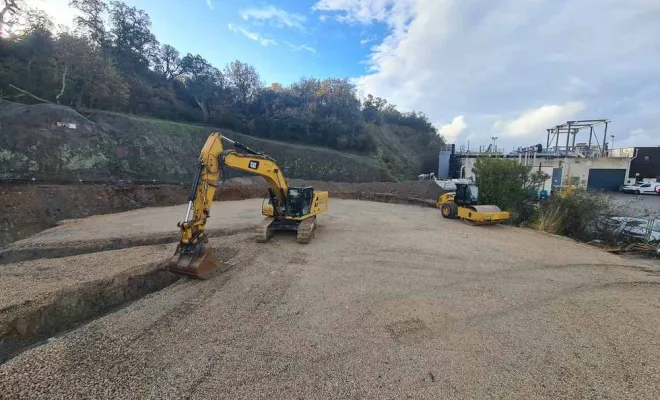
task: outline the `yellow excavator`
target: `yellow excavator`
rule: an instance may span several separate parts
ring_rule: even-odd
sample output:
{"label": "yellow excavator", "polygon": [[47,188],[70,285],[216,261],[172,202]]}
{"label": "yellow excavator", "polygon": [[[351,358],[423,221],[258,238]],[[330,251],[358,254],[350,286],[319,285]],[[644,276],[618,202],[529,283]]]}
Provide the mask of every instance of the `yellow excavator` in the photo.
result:
{"label": "yellow excavator", "polygon": [[491,225],[501,223],[510,219],[510,212],[502,211],[498,206],[492,205],[478,205],[478,186],[470,181],[461,179],[463,180],[455,180],[456,191],[440,195],[435,205],[441,210],[442,217],[447,218],[459,218],[471,225]]}
{"label": "yellow excavator", "polygon": [[[262,206],[262,214],[266,217],[257,229],[257,242],[266,242],[276,230],[290,230],[297,231],[297,242],[308,243],[314,234],[316,225],[316,215],[328,211],[328,192],[315,190],[312,186],[293,187],[288,185],[283,172],[274,159],[260,152],[255,151],[218,133],[212,133],[208,138],[200,154],[198,166],[189,195],[188,204],[184,220],[177,224],[181,232],[180,242],[168,265],[169,270],[175,273],[202,279],[207,279],[228,269],[228,265],[218,260],[209,245],[205,227],[210,211],[215,191],[223,185],[225,167],[261,176],[269,183],[268,200]],[[233,149],[225,149],[222,142],[224,140],[231,144]]]}

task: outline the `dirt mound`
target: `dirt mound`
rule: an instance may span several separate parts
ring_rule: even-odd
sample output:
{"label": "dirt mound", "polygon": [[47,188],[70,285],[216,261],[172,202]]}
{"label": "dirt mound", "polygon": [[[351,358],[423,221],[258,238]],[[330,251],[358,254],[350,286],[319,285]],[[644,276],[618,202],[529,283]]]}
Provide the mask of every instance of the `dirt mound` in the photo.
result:
{"label": "dirt mound", "polygon": [[327,190],[332,193],[353,193],[357,192],[366,193],[382,193],[400,196],[410,198],[415,198],[431,200],[436,200],[438,196],[444,192],[439,186],[432,181],[427,180],[423,181],[408,181],[392,183],[379,182],[365,183],[320,182],[293,180],[300,183],[307,183],[322,190]]}
{"label": "dirt mound", "polygon": [[[377,182],[361,183],[339,182],[327,182],[314,180],[288,179],[289,185],[294,186],[310,185],[320,190],[325,190],[329,191],[331,195],[344,194],[374,194],[376,193],[393,195],[408,198],[415,198],[427,200],[437,200],[438,196],[445,192],[436,183],[430,180],[394,182]],[[225,184],[225,189],[232,188],[261,189],[265,191],[268,186],[262,177],[243,177],[228,179]]]}

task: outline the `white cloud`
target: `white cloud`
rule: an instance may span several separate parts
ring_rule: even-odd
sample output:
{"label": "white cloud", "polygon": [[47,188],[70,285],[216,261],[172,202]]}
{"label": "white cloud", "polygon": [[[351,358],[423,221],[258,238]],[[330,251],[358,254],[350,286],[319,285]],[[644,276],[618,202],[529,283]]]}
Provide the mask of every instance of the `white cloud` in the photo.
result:
{"label": "white cloud", "polygon": [[410,0],[320,0],[312,7],[313,10],[340,13],[337,17],[338,21],[349,22],[367,23],[376,22],[385,22],[393,26],[401,26],[410,15],[411,10],[410,7],[413,2]]}
{"label": "white cloud", "polygon": [[657,129],[645,130],[647,129],[631,129],[626,135],[615,135],[614,142],[614,146],[615,148],[640,146],[640,143],[646,146],[660,146],[660,136]]}
{"label": "white cloud", "polygon": [[375,36],[371,36],[371,37],[361,39],[360,42],[361,45],[364,45],[372,42],[376,40],[376,38]]}
{"label": "white cloud", "polygon": [[235,26],[232,24],[228,24],[228,29],[234,32],[240,33],[249,39],[259,42],[263,46],[273,45],[277,45],[277,42],[275,40],[264,37],[258,33],[249,31],[244,28],[239,26]]}
{"label": "white cloud", "polygon": [[296,45],[287,41],[285,41],[285,45],[286,44],[294,51],[307,51],[313,54],[317,54],[317,50],[313,47],[308,45],[303,44],[299,45]]}
{"label": "white cloud", "polygon": [[[660,53],[655,40],[660,34],[660,0],[609,0],[594,7],[594,0],[549,1],[544,0],[318,0],[313,8],[321,13],[348,23],[383,24],[389,32],[386,37],[373,45],[367,58],[368,72],[356,79],[361,92],[383,97],[403,109],[424,111],[432,121],[447,121],[459,115],[470,121],[471,142],[487,142],[492,135],[508,132],[504,145],[525,145],[533,138],[538,141],[545,137],[546,129],[572,113],[581,118],[612,118],[611,129],[620,141],[632,136],[630,132],[637,128],[651,133],[660,123]],[[574,15],[589,15],[589,20],[576,21]],[[578,114],[577,104],[590,106]],[[493,122],[502,121],[495,130]]]}
{"label": "white cloud", "polygon": [[438,131],[444,138],[450,142],[458,138],[458,136],[466,130],[467,126],[464,116],[457,116],[453,118],[452,123],[441,125]]}
{"label": "white cloud", "polygon": [[509,137],[515,137],[535,135],[547,129],[563,123],[572,118],[579,112],[585,109],[585,105],[580,102],[571,102],[563,105],[545,105],[538,108],[529,110],[525,112],[519,117],[513,120],[503,122],[498,120],[494,125],[495,130],[501,130],[504,136]]}
{"label": "white cloud", "polygon": [[306,19],[304,15],[288,12],[272,5],[271,5],[260,8],[253,8],[240,11],[241,17],[245,20],[253,19],[259,21],[269,21],[274,25],[280,27],[296,28],[297,29],[304,30],[304,23]]}
{"label": "white cloud", "polygon": [[214,9],[214,7],[212,1],[213,0],[206,0],[206,3],[208,7],[212,10]]}

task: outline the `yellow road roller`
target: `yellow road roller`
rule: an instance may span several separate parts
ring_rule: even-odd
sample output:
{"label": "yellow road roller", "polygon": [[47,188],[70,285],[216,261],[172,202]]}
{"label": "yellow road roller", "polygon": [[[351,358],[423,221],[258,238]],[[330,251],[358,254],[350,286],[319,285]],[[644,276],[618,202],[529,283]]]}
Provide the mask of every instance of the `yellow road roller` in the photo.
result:
{"label": "yellow road roller", "polygon": [[478,205],[478,186],[467,180],[455,180],[456,191],[439,195],[436,205],[441,211],[442,217],[452,219],[458,218],[472,225],[491,225],[504,222],[510,220],[510,212],[502,211],[498,206],[492,205]]}

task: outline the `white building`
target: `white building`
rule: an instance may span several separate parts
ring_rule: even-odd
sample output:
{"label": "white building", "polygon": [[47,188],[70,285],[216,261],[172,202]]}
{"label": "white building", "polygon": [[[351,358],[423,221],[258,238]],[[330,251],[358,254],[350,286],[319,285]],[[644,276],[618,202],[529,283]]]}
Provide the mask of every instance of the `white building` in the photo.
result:
{"label": "white building", "polygon": [[580,186],[589,190],[606,191],[617,191],[626,183],[629,172],[631,158],[626,153],[619,156],[597,157],[568,157],[543,153],[530,152],[516,156],[465,154],[457,154],[457,163],[458,177],[475,179],[473,168],[478,157],[504,157],[517,160],[521,164],[531,166],[534,171],[540,170],[551,177],[544,184],[544,189],[549,190],[553,187],[560,186],[570,178]]}

